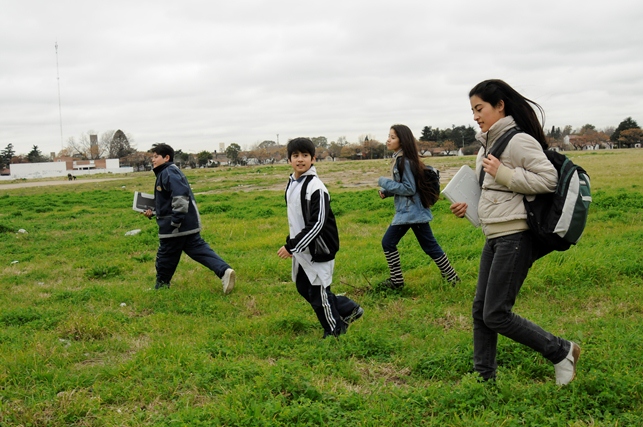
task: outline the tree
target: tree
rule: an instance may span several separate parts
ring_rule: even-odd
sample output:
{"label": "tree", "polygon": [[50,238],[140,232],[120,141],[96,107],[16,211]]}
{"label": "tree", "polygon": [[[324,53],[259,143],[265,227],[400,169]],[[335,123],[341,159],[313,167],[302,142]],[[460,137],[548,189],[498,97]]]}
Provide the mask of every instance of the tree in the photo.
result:
{"label": "tree", "polygon": [[453,141],[449,140],[445,140],[442,145],[443,149],[447,152],[447,155],[451,155],[452,151],[453,152],[457,153],[457,149],[456,145]]}
{"label": "tree", "polygon": [[266,162],[268,158],[268,152],[266,148],[257,147],[256,149],[250,150],[248,154],[249,158],[252,158],[256,160],[258,164],[261,164]]}
{"label": "tree", "polygon": [[616,128],[613,126],[607,126],[601,131],[607,135],[611,137],[612,134],[614,133]]}
{"label": "tree", "polygon": [[419,140],[418,143],[418,149],[421,155],[426,155],[426,153],[430,151],[438,145],[435,141],[431,141]]}
{"label": "tree", "polygon": [[[135,171],[142,170],[152,170],[152,165],[151,161],[152,153],[148,152],[143,152],[135,151],[122,159],[122,165],[126,166],[128,165],[134,168]],[[175,161],[176,159],[176,152],[175,154]]]}
{"label": "tree", "polygon": [[262,142],[256,147],[261,148],[268,148],[277,145],[275,141],[270,140],[266,140]]}
{"label": "tree", "polygon": [[266,153],[266,162],[274,163],[287,157],[287,147],[280,145],[274,145],[276,146],[269,147],[265,149]]}
{"label": "tree", "polygon": [[643,140],[643,131],[639,128],[631,128],[621,132],[618,140],[619,146],[623,145],[627,145],[631,148],[636,144],[640,144]]}
{"label": "tree", "polygon": [[586,133],[594,131],[596,131],[596,129],[594,125],[589,124],[585,124],[581,129],[579,132],[580,133]]}
{"label": "tree", "polygon": [[100,139],[99,144],[106,148],[108,158],[123,158],[136,151],[135,149],[131,147],[132,138],[127,136],[122,130],[113,131],[112,129],[103,133]]}
{"label": "tree", "polygon": [[249,161],[250,157],[250,152],[248,151],[239,151],[237,159],[237,164],[243,166],[247,165]]}
{"label": "tree", "polygon": [[[600,147],[609,141],[609,137],[602,132],[598,132],[593,125],[589,124],[585,124],[578,133],[578,136],[574,139],[575,143],[571,144],[578,148],[585,149],[589,148],[593,149],[597,147]],[[571,143],[571,137],[570,140]]]}
{"label": "tree", "polygon": [[[631,129],[640,129],[636,121],[629,117],[620,123],[616,129],[610,137],[611,141],[618,142],[620,137],[620,133],[626,130]],[[620,143],[619,146],[620,148]]]}
{"label": "tree", "polygon": [[552,126],[551,131],[546,135],[554,140],[560,140],[562,137],[562,132],[559,126],[557,129],[555,126]]}
{"label": "tree", "polygon": [[549,135],[547,135],[546,138],[547,144],[549,148],[558,147],[560,147],[562,150],[562,145],[561,141],[556,139]]}
{"label": "tree", "polygon": [[31,151],[27,154],[27,158],[30,163],[33,163],[46,162],[48,159],[44,157],[36,145],[34,145]]}
{"label": "tree", "polygon": [[189,155],[188,153],[184,153],[181,149],[175,151],[174,158],[174,163],[178,165],[179,167],[183,167],[183,165],[187,164],[189,160]]}
{"label": "tree", "polygon": [[328,142],[326,137],[324,136],[318,136],[320,137],[315,137],[311,138],[311,140],[315,146],[315,147],[326,148],[328,147]]}
{"label": "tree", "polygon": [[0,153],[0,169],[7,168],[8,168],[11,163],[11,159],[15,156],[15,152],[12,144],[10,142]]}
{"label": "tree", "polygon": [[195,154],[191,153],[188,153],[187,164],[190,168],[196,168],[197,166],[197,162],[198,160]]}
{"label": "tree", "polygon": [[427,141],[425,142],[433,141],[437,142],[437,141],[439,137],[439,129],[433,130],[432,126],[425,126],[422,131],[420,136],[419,141]]}
{"label": "tree", "polygon": [[354,160],[361,159],[362,157],[362,148],[360,145],[356,144],[349,144],[351,145],[346,145],[341,148],[341,157],[350,158],[348,159]]}
{"label": "tree", "polygon": [[197,160],[197,162],[199,166],[205,166],[209,163],[207,162],[213,158],[213,157],[212,153],[206,150],[200,152],[196,154]]}
{"label": "tree", "polygon": [[386,154],[386,146],[380,142],[375,139],[371,137],[366,136],[363,141],[361,145],[362,149],[361,148],[362,158],[365,159],[373,159],[384,158]]}
{"label": "tree", "polygon": [[376,140],[376,139],[373,135],[367,134],[363,134],[365,135],[361,135],[358,137],[358,141],[360,144],[364,144],[363,143]]}
{"label": "tree", "polygon": [[241,152],[241,148],[238,144],[234,143],[232,143],[227,147],[225,151],[226,155],[229,160],[229,163],[234,164],[238,164],[239,162],[239,153]]}
{"label": "tree", "polygon": [[95,145],[92,141],[92,137],[97,134],[91,130],[86,133],[81,134],[78,140],[75,140],[74,137],[70,137],[67,142],[69,150],[75,155],[79,155],[84,159],[98,159],[103,157],[109,152],[109,147],[106,141],[101,139],[96,138]]}
{"label": "tree", "polygon": [[446,141],[450,141],[457,147],[463,148],[468,145],[476,144],[476,130],[470,125],[465,127],[464,125],[458,126],[452,125],[451,128],[442,129],[436,128],[434,129],[430,126],[425,126],[422,131],[419,141],[431,142],[435,142],[436,146],[443,147]]}
{"label": "tree", "polygon": [[333,160],[333,162],[336,158],[341,156],[342,145],[338,144],[338,143],[334,141],[332,142],[331,142],[328,148],[328,156],[330,156]]}
{"label": "tree", "polygon": [[73,153],[71,149],[68,147],[64,147],[58,152],[57,157],[72,157]]}

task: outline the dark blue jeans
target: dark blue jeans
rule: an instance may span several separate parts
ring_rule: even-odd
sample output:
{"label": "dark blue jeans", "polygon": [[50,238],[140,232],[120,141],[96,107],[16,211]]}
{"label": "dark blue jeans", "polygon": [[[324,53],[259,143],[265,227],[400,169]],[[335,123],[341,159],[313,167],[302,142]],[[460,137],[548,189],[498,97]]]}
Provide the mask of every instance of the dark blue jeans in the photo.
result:
{"label": "dark blue jeans", "polygon": [[191,258],[214,272],[219,278],[223,277],[226,270],[231,267],[216,254],[208,244],[201,237],[199,233],[189,235],[160,239],[159,247],[156,258],[157,284],[164,284],[169,285],[174,274],[183,251]]}
{"label": "dark blue jeans", "polygon": [[423,251],[433,259],[438,259],[444,255],[444,252],[438,243],[433,234],[429,223],[421,223],[417,224],[412,224],[390,225],[382,239],[382,247],[385,252],[392,252],[397,250],[397,245],[399,242],[409,229],[412,229]]}
{"label": "dark blue jeans", "polygon": [[497,366],[496,358],[498,334],[501,334],[517,342],[536,350],[553,363],[557,363],[563,360],[569,351],[569,342],[553,335],[535,324],[513,313],[512,310],[517,296],[530,268],[534,261],[544,255],[535,245],[530,230],[487,240],[482,251],[477,287],[472,309],[473,319],[474,369],[485,379],[495,378]]}

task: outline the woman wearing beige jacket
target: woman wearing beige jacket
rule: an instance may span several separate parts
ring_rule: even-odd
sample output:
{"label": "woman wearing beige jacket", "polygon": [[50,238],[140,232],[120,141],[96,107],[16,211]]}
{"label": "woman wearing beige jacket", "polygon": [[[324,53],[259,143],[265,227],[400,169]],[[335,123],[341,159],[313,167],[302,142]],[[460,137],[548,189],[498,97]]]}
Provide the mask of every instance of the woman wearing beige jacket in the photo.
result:
{"label": "woman wearing beige jacket", "polygon": [[[573,380],[580,349],[579,345],[551,334],[532,322],[512,312],[516,297],[533,262],[545,254],[535,243],[526,221],[527,216],[522,197],[555,191],[558,174],[543,152],[547,145],[544,133],[533,106],[542,113],[542,107],[521,95],[502,80],[486,80],[475,86],[469,94],[473,115],[481,130],[476,137],[482,144],[476,163],[476,174],[485,173],[478,209],[478,214],[486,239],[481,258],[476,293],[473,304],[474,370],[485,380],[495,380],[497,366],[496,357],[498,333],[537,351],[554,364],[557,384],[565,385]],[[504,133],[517,127],[521,131],[513,136],[498,159],[488,152]],[[450,208],[456,216],[463,217],[468,206],[463,203],[454,203]]]}

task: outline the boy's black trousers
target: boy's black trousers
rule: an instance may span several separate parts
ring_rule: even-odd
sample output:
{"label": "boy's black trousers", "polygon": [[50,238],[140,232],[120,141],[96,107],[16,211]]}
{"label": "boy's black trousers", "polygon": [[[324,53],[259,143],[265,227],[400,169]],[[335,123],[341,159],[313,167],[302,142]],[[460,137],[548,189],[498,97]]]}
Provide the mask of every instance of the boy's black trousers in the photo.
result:
{"label": "boy's black trousers", "polygon": [[314,311],[325,332],[325,336],[330,335],[337,336],[345,332],[348,325],[344,322],[343,318],[349,316],[359,305],[350,299],[344,296],[337,296],[332,293],[330,287],[316,286],[312,286],[303,268],[299,266],[296,278],[296,286],[299,293],[310,304]]}

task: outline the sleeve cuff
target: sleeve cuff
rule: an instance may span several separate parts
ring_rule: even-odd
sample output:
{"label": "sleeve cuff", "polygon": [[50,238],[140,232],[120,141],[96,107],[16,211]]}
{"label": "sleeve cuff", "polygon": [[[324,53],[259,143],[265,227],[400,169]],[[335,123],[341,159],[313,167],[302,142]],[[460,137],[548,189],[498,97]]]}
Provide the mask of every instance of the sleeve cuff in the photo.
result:
{"label": "sleeve cuff", "polygon": [[495,182],[509,188],[513,177],[514,170],[502,164],[501,164],[498,169],[495,179]]}

